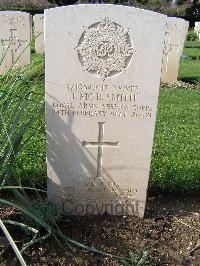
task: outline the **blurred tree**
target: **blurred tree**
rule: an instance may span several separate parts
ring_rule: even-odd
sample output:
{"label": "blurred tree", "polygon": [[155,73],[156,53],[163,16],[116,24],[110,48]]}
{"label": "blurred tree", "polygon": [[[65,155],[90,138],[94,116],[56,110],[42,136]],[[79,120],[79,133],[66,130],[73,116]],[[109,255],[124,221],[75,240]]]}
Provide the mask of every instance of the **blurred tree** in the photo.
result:
{"label": "blurred tree", "polygon": [[58,6],[67,5],[71,5],[77,3],[105,3],[122,4],[150,9],[155,11],[162,12],[166,13],[165,10],[169,10],[170,14],[168,15],[172,14],[176,15],[178,9],[181,9],[181,14],[186,14],[186,16],[193,17],[197,17],[199,12],[199,10],[200,0],[47,0],[51,3],[57,4]]}
{"label": "blurred tree", "polygon": [[49,2],[55,4],[59,6],[68,5],[72,5],[76,3],[77,2],[79,1],[75,0],[48,0]]}
{"label": "blurred tree", "polygon": [[191,4],[191,6],[189,6],[186,10],[186,16],[190,18],[190,20],[195,21],[200,21],[200,0],[193,0]]}

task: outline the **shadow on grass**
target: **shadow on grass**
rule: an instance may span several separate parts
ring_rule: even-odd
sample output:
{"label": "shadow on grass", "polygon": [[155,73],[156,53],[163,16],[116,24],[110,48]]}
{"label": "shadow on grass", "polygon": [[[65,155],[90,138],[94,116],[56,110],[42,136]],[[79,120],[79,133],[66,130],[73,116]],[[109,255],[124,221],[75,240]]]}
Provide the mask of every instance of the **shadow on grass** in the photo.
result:
{"label": "shadow on grass", "polygon": [[194,76],[190,77],[184,77],[177,79],[184,82],[193,84],[200,83],[200,77],[197,77]]}
{"label": "shadow on grass", "polygon": [[186,45],[183,47],[188,48],[200,48],[200,44],[196,44],[192,45]]}

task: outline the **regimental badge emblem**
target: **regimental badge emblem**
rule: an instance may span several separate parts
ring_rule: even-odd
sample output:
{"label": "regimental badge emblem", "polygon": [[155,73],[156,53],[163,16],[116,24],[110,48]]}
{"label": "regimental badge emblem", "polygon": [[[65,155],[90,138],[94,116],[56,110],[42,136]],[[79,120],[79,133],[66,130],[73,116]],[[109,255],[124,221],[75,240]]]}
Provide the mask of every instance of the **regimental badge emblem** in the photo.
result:
{"label": "regimental badge emblem", "polygon": [[81,37],[77,48],[79,59],[84,69],[91,73],[96,75],[104,80],[108,77],[113,76],[121,72],[125,71],[128,66],[129,65],[133,55],[136,52],[134,48],[130,37],[128,32],[129,30],[124,28],[118,24],[113,22],[109,18],[105,18],[105,19],[92,25],[88,28],[84,28],[84,31]]}

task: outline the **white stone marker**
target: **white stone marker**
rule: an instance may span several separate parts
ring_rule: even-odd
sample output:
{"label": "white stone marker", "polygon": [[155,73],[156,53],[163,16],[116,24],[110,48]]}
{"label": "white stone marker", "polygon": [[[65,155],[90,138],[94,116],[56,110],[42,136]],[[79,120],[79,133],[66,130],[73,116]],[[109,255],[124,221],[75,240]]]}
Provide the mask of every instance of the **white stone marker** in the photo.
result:
{"label": "white stone marker", "polygon": [[0,74],[3,74],[14,64],[15,67],[19,67],[30,63],[31,57],[31,50],[30,46],[31,36],[31,30],[32,28],[30,24],[31,19],[30,14],[24,12],[16,11],[0,11]]}
{"label": "white stone marker", "polygon": [[162,72],[161,75],[161,82],[166,83],[174,81],[177,81],[179,66],[180,59],[187,34],[189,25],[189,22],[186,21],[182,19],[173,17],[169,17],[168,19],[167,17],[167,27],[165,40],[165,44],[163,54]]}
{"label": "white stone marker", "polygon": [[143,217],[144,213],[150,166],[160,80],[160,76],[166,24],[166,16],[148,11],[129,7],[101,4],[103,5],[78,5],[45,10],[45,42],[46,64],[46,119],[47,153],[48,189],[48,197],[50,201],[61,207],[66,215],[90,215],[107,213],[113,215],[136,215]]}
{"label": "white stone marker", "polygon": [[42,14],[37,14],[33,16],[34,28],[35,44],[35,49],[36,53],[40,53],[40,54],[44,53],[44,15]]}
{"label": "white stone marker", "polygon": [[199,39],[200,39],[200,22],[195,22],[195,25],[194,30],[196,33]]}

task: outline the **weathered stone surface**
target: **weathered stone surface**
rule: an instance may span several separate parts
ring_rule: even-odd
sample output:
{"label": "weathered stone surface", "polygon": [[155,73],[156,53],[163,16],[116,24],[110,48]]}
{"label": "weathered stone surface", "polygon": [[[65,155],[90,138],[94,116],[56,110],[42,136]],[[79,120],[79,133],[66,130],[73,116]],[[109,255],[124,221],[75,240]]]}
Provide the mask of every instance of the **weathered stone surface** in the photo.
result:
{"label": "weathered stone surface", "polygon": [[0,74],[3,74],[14,64],[15,67],[19,67],[30,63],[31,55],[30,40],[31,42],[31,15],[27,13],[18,11],[0,11],[0,69]]}
{"label": "weathered stone surface", "polygon": [[166,83],[174,81],[177,81],[179,66],[180,59],[187,34],[189,25],[189,22],[186,21],[182,19],[173,17],[169,17],[168,19],[167,17],[167,27],[165,41],[165,45],[163,55],[162,71],[161,76],[161,82]]}
{"label": "weathered stone surface", "polygon": [[40,54],[44,53],[44,15],[42,14],[37,14],[33,16],[34,28],[35,45],[35,49],[36,53],[40,53]]}
{"label": "weathered stone surface", "polygon": [[148,11],[128,7],[112,5],[78,5],[47,10],[45,12],[45,41],[46,75],[46,126],[47,146],[48,200],[61,207],[67,215],[87,215],[108,213],[114,215],[136,215],[143,217],[144,213],[150,166],[160,80],[160,76],[166,26],[166,16]]}

